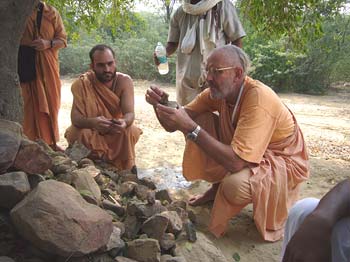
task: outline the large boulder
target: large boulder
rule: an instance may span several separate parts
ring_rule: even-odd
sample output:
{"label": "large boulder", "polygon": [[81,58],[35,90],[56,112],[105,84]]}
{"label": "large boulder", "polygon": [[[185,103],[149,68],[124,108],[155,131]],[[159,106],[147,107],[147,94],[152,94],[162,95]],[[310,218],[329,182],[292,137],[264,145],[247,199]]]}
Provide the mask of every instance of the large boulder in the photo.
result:
{"label": "large boulder", "polygon": [[44,151],[40,145],[35,142],[31,141],[27,139],[22,139],[20,146],[13,165],[16,169],[23,171],[27,173],[32,174],[42,173],[52,167],[52,161],[49,155]]}
{"label": "large boulder", "polygon": [[21,126],[17,123],[10,121],[5,120],[0,118],[0,174],[5,173],[9,167],[11,167],[16,157],[19,148],[21,143],[22,135],[22,130]]}
{"label": "large boulder", "polygon": [[39,248],[49,253],[65,257],[72,256],[82,256],[90,253],[96,251],[107,244],[113,230],[112,217],[100,208],[85,201],[77,191],[71,186],[64,183],[52,180],[50,180],[39,183],[37,187],[28,194],[26,198],[16,205],[11,211],[11,218],[20,235]]}
{"label": "large boulder", "polygon": [[24,172],[13,172],[11,173],[7,173],[0,176],[0,207],[2,207],[10,209],[14,207],[17,203],[21,201],[30,190],[30,185],[27,176]]}

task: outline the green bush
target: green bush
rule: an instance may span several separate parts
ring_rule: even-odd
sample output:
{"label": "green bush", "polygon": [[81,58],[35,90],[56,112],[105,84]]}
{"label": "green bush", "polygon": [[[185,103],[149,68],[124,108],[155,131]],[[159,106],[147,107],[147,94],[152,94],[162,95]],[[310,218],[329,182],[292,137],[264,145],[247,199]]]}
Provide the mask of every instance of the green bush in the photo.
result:
{"label": "green bush", "polygon": [[[263,82],[279,92],[297,92],[317,94],[325,93],[332,82],[341,81],[350,81],[350,62],[349,58],[350,50],[349,15],[341,15],[335,20],[325,21],[324,28],[324,36],[317,40],[310,40],[303,51],[291,46],[287,38],[271,39],[258,33],[248,23],[244,24],[248,36],[244,39],[244,50],[250,55],[252,62],[251,76]],[[115,50],[117,58],[117,70],[130,75],[134,79],[154,80],[162,82],[175,83],[176,59],[176,53],[169,60],[169,74],[160,76],[153,61],[153,54],[156,43],[160,41],[165,44],[167,36],[168,25],[159,15],[143,14],[133,28],[133,32],[118,29],[116,34],[108,27],[102,27],[92,32],[77,32],[71,35],[68,48],[61,50],[60,57],[61,74],[77,74],[87,71],[90,62],[88,54],[93,45],[100,43],[108,44]]]}
{"label": "green bush", "polygon": [[[117,70],[130,75],[134,79],[155,80],[163,82],[175,83],[175,71],[176,67],[175,62],[175,56],[169,59],[169,73],[163,76],[159,74],[153,60],[153,54],[155,46],[153,43],[150,43],[145,39],[130,38],[125,40],[118,40],[114,43],[105,43],[112,47],[116,54],[117,66]],[[81,46],[78,44],[70,44],[68,48],[61,50],[60,55],[60,69],[61,75],[74,74],[79,74],[88,70],[90,62],[89,52],[94,45],[87,45]]]}
{"label": "green bush", "polygon": [[88,70],[90,62],[90,59],[88,54],[91,48],[90,46],[75,46],[69,45],[68,47],[60,51],[59,57],[60,59],[60,71],[61,75],[68,75],[73,74],[75,75],[80,74]]}
{"label": "green bush", "polygon": [[[79,74],[85,72],[89,67],[90,61],[88,53],[93,46],[97,44],[103,43],[111,46],[116,53],[117,67],[118,71],[128,74],[134,79],[155,80],[163,82],[175,83],[176,59],[176,54],[169,58],[169,73],[165,75],[160,75],[153,61],[153,55],[155,47],[158,41],[165,43],[167,36],[167,32],[168,24],[161,18],[155,15],[149,14],[142,14],[145,24],[139,25],[139,28],[133,28],[134,32],[122,31],[116,35],[107,27],[101,27],[100,29],[89,32],[84,31],[78,32],[70,37],[69,46],[60,52],[60,65],[61,75],[72,74]],[[134,36],[136,31],[139,37]]]}

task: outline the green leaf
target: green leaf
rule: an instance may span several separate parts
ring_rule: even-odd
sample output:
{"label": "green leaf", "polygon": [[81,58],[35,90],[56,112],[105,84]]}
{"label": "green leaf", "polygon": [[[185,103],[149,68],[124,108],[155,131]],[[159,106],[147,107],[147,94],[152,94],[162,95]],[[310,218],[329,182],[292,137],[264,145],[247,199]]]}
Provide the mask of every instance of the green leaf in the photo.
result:
{"label": "green leaf", "polygon": [[234,260],[234,261],[239,262],[241,258],[239,254],[236,252],[232,255],[232,256]]}
{"label": "green leaf", "polygon": [[192,244],[190,242],[186,242],[185,247],[189,252],[192,250]]}

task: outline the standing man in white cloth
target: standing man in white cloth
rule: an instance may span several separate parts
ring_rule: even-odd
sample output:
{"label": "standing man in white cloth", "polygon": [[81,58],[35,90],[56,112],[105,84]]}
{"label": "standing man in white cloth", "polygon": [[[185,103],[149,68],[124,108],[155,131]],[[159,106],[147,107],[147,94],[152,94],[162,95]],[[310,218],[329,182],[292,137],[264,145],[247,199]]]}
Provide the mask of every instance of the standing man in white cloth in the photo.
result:
{"label": "standing man in white cloth", "polygon": [[203,62],[205,62],[208,55],[213,49],[231,43],[242,48],[242,39],[246,34],[240,22],[235,8],[229,0],[184,0],[182,5],[173,13],[170,23],[169,29],[167,47],[166,45],[167,56],[171,55],[178,49],[177,56],[176,79],[177,101],[181,106],[187,104],[191,101],[202,91],[204,81],[201,77],[201,73],[204,68]]}

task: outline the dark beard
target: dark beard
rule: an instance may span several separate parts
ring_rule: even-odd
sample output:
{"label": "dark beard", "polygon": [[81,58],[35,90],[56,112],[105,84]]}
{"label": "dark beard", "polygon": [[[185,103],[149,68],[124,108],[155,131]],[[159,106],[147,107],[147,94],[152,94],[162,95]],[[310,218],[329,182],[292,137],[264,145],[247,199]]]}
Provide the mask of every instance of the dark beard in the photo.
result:
{"label": "dark beard", "polygon": [[104,83],[112,81],[116,74],[116,70],[110,74],[105,74],[107,73],[98,74],[96,71],[95,74],[96,78],[102,83]]}

